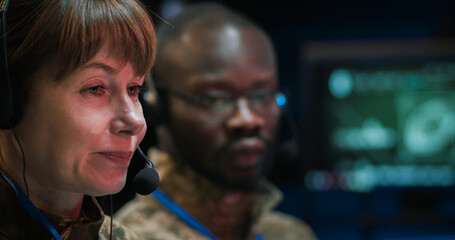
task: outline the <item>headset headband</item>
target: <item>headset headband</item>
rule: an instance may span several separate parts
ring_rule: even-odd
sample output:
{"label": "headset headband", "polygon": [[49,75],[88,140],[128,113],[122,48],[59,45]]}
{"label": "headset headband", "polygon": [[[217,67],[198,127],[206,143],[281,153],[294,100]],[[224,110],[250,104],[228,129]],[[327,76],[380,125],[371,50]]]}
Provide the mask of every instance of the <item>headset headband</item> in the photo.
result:
{"label": "headset headband", "polygon": [[8,129],[12,128],[18,124],[21,118],[23,106],[22,103],[21,91],[17,83],[14,79],[9,73],[8,59],[7,48],[7,30],[6,15],[9,3],[9,0],[2,0],[0,3],[1,25],[0,34],[0,129]]}

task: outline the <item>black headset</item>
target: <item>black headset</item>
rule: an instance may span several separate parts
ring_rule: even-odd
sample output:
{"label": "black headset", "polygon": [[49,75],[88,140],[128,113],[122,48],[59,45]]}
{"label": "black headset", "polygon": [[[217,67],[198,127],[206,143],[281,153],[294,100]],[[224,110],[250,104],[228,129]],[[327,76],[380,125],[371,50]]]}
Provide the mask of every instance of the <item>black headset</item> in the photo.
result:
{"label": "black headset", "polygon": [[7,42],[6,13],[8,8],[9,0],[3,0],[0,4],[1,23],[0,36],[0,129],[10,129],[17,125],[22,117],[23,109],[23,95],[19,85],[14,79],[14,77],[9,73],[8,62]]}
{"label": "black headset", "polygon": [[[147,86],[148,89],[154,89],[146,93],[142,94],[140,99],[142,103],[144,110],[144,114],[148,123],[155,126],[164,125],[168,123],[169,118],[168,105],[166,96],[165,91],[162,87],[162,83],[156,80],[152,72],[151,79],[152,86]],[[147,94],[152,94],[149,92],[153,92],[154,96],[153,97],[153,101],[151,104],[150,100],[146,99]]]}

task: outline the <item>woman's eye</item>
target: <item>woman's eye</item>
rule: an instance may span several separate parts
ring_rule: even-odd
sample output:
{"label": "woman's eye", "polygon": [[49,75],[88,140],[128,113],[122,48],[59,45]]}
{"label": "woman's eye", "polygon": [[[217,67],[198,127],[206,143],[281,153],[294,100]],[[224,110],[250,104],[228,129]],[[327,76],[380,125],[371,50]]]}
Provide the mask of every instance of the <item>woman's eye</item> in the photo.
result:
{"label": "woman's eye", "polygon": [[128,93],[131,95],[139,95],[140,91],[141,93],[142,87],[141,85],[136,85],[138,86],[133,86],[128,88]]}
{"label": "woman's eye", "polygon": [[100,85],[101,86],[96,86],[85,89],[86,93],[97,96],[101,96],[102,95],[106,92],[106,88]]}

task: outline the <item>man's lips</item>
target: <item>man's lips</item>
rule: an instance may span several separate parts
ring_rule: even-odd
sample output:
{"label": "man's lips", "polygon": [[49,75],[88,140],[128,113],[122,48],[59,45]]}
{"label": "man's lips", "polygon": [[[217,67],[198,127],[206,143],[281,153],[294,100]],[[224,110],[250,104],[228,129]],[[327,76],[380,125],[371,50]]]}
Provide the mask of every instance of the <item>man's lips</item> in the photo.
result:
{"label": "man's lips", "polygon": [[253,151],[249,152],[238,152],[234,154],[234,165],[237,169],[241,170],[242,169],[248,169],[252,168],[257,164],[259,152]]}
{"label": "man's lips", "polygon": [[119,165],[123,165],[128,166],[130,162],[131,157],[132,157],[134,152],[132,151],[107,151],[105,152],[99,152],[95,153],[97,154],[105,158],[106,158],[114,163]]}
{"label": "man's lips", "polygon": [[245,138],[247,139],[242,139],[234,142],[229,146],[229,150],[232,151],[241,151],[256,150],[263,151],[266,147],[266,143],[263,141],[257,138]]}
{"label": "man's lips", "polygon": [[234,167],[241,169],[245,169],[245,170],[253,168],[258,164],[259,159],[259,155],[265,150],[266,146],[265,142],[255,138],[250,138],[252,139],[247,139],[238,141],[233,143],[228,149],[229,153],[228,153],[232,158]]}

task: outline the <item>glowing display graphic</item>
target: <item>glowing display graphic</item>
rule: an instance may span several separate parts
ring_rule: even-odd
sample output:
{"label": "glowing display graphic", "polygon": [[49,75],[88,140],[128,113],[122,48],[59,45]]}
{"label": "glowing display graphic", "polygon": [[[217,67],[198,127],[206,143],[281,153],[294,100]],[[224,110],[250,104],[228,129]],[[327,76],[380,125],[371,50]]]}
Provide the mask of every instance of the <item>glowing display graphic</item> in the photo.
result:
{"label": "glowing display graphic", "polygon": [[325,89],[321,90],[319,124],[320,143],[319,157],[324,164],[323,170],[312,170],[306,175],[305,182],[308,189],[315,190],[337,189],[357,191],[370,191],[379,186],[455,186],[455,62],[421,62],[412,64],[401,65],[395,64],[373,66],[335,66],[321,75],[325,82]]}

